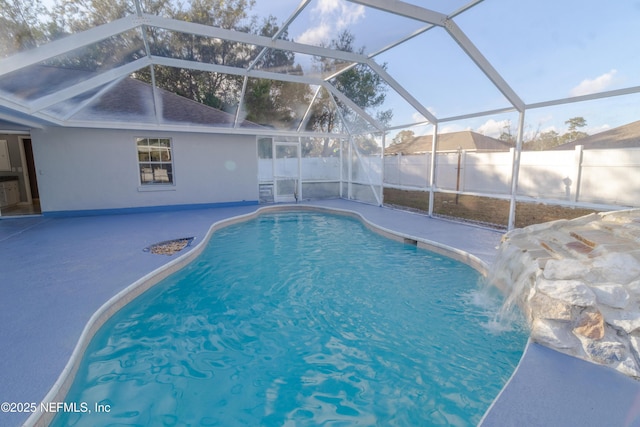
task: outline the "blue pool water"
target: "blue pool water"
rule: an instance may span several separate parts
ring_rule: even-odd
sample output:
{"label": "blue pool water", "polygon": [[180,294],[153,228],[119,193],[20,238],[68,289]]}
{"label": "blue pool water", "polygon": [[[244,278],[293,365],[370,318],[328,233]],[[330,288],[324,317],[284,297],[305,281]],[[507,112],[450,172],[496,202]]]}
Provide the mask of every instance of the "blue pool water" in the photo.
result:
{"label": "blue pool water", "polygon": [[[463,263],[371,233],[358,221],[343,217],[305,212],[268,215],[217,231],[202,254],[185,268],[172,275],[120,310],[98,331],[87,350],[66,401],[86,404],[90,411],[58,413],[53,426],[95,426],[228,426],[476,425],[516,367],[528,337],[519,323],[507,328],[492,326],[500,301],[498,294],[482,286],[479,273]],[[95,404],[109,410],[96,413]]]}

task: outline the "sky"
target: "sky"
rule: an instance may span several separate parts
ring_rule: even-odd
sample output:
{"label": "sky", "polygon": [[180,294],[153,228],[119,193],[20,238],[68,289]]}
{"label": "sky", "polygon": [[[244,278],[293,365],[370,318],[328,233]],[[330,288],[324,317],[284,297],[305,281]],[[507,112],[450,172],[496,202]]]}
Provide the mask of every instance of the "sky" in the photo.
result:
{"label": "sky", "polygon": [[[596,0],[540,0],[514,3],[510,0],[487,0],[453,19],[525,103],[533,103],[640,85],[640,47],[635,41],[640,39],[640,2],[623,1],[603,3]],[[505,107],[510,104],[443,29],[437,27],[375,58],[378,63],[386,63],[390,74],[438,118],[444,118]],[[373,9],[340,0],[318,0],[311,2],[290,28],[289,35],[297,41],[313,44],[325,43],[334,35],[348,28],[356,35],[356,46],[365,46],[367,52],[372,52],[420,28],[423,24],[410,19],[393,19]],[[566,131],[565,120],[581,115],[587,119],[587,133],[595,133],[640,119],[640,95],[611,99],[527,111],[525,132]],[[497,137],[509,121],[514,129],[518,121],[517,113],[463,121],[445,122],[440,125],[441,131],[471,129]],[[387,92],[397,125],[423,120],[422,116],[391,90]],[[412,3],[447,14],[464,5],[465,1],[445,1],[413,0]],[[267,5],[273,11],[272,2],[258,0],[257,10]],[[289,14],[282,0],[283,19]]]}
{"label": "sky", "polygon": [[[640,85],[640,2],[633,0],[606,2],[599,0],[536,0],[515,2],[511,0],[485,0],[455,18],[456,24],[524,102],[528,104],[636,86]],[[385,64],[390,75],[435,116],[442,119],[483,111],[505,108],[511,105],[446,31],[438,26],[375,57],[376,63]],[[312,0],[289,28],[289,37],[298,42],[316,45],[325,44],[342,31],[348,29],[355,35],[355,46],[364,48],[366,53],[372,53],[424,27],[424,23],[412,19],[390,15],[374,9],[342,0]],[[547,108],[526,110],[525,119],[525,132],[531,134],[553,130],[562,134],[566,129],[565,121],[578,115],[587,120],[587,133],[595,133],[640,119],[640,94],[627,96]],[[513,113],[487,116],[467,120],[445,121],[439,125],[441,132],[469,129],[497,137],[509,123],[514,131],[518,121],[518,115]],[[425,121],[424,117],[388,86],[386,104],[381,108],[394,110],[393,126]],[[258,0],[250,13],[263,17],[273,14],[281,24],[289,17],[301,0]],[[468,0],[405,0],[410,3],[448,15],[465,4]],[[414,132],[430,132],[430,128],[422,126]],[[54,0],[44,0],[45,5],[51,6]]]}

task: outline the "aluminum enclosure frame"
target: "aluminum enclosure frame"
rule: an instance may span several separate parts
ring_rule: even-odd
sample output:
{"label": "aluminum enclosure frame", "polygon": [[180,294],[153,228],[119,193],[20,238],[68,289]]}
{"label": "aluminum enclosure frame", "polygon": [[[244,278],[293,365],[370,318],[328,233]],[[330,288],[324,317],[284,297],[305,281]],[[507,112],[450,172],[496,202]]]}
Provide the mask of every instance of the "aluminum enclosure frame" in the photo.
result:
{"label": "aluminum enclosure frame", "polygon": [[[510,202],[509,229],[513,228],[518,186],[518,174],[523,135],[524,117],[527,110],[640,93],[640,85],[620,89],[527,104],[455,22],[455,18],[484,1],[473,0],[449,15],[399,0],[346,0],[351,3],[372,8],[387,13],[423,22],[425,26],[369,55],[343,51],[279,38],[310,4],[313,0],[302,0],[272,37],[268,37],[144,13],[140,0],[132,0],[135,6],[136,13],[79,33],[73,34],[30,50],[21,52],[0,60],[0,78],[9,74],[94,44],[129,31],[140,31],[144,43],[145,57],[97,74],[80,82],[30,101],[21,99],[10,93],[0,92],[0,119],[31,128],[42,128],[48,126],[63,126],[85,128],[115,128],[144,129],[149,127],[149,123],[73,120],[73,116],[111,87],[134,73],[146,68],[151,70],[152,90],[156,119],[155,125],[158,130],[213,133],[294,136],[328,136],[336,138],[352,138],[354,130],[339,134],[326,134],[304,131],[301,126],[294,130],[277,130],[243,129],[238,126],[247,79],[254,78],[310,85],[325,89],[333,98],[349,108],[384,137],[386,132],[401,127],[387,128],[370,114],[338,90],[329,80],[358,64],[368,66],[405,101],[426,119],[423,123],[434,125],[433,150],[437,149],[437,130],[442,123],[506,112],[517,112],[519,116],[517,143],[513,160]],[[375,60],[376,56],[405,42],[417,35],[436,27],[442,28],[505,98],[510,105],[502,108],[449,117],[438,117],[406,89]],[[243,89],[232,128],[222,128],[162,123],[159,119],[159,103],[154,71],[155,66],[173,67],[240,76],[244,78]],[[154,56],[150,51],[145,28],[155,28],[252,45],[262,48],[247,68],[243,68]],[[351,65],[327,77],[292,75],[256,69],[256,64],[270,49],[274,49],[343,61]],[[66,114],[58,117],[45,110],[50,107],[101,87],[106,87]],[[431,169],[431,203],[436,186],[435,163]],[[307,108],[306,117],[317,97],[317,91]],[[378,203],[384,202],[380,196]]]}

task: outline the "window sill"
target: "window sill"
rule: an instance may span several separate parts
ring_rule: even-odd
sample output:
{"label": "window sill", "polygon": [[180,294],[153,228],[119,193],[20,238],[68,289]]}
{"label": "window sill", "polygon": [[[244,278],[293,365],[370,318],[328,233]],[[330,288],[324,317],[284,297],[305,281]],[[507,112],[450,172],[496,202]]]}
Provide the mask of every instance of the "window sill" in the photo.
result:
{"label": "window sill", "polygon": [[152,185],[138,186],[138,192],[146,192],[165,191],[176,191],[175,185],[162,185],[154,184],[156,185]]}

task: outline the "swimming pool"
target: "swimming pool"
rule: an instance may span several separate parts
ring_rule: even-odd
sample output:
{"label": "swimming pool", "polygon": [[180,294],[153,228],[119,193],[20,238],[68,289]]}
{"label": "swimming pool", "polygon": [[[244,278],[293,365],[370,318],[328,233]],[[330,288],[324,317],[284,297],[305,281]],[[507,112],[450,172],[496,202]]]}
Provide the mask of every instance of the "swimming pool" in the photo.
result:
{"label": "swimming pool", "polygon": [[499,299],[480,290],[478,273],[466,265],[422,249],[389,240],[368,231],[359,221],[331,215],[301,212],[269,215],[217,231],[196,261],[155,286],[114,315],[95,336],[87,350],[66,401],[87,403],[92,410],[97,403],[108,412],[61,412],[52,425],[132,424],[137,425],[279,425],[356,424],[365,425],[476,424],[511,374],[527,341],[526,331],[518,328],[506,331],[490,327]]}

